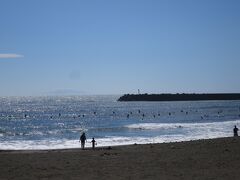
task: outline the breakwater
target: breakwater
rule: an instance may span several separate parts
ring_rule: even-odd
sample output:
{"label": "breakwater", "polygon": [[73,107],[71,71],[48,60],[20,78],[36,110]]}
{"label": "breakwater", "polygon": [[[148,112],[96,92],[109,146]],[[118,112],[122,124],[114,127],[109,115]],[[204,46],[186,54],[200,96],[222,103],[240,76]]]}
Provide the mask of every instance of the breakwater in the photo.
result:
{"label": "breakwater", "polygon": [[240,100],[240,93],[213,93],[211,94],[126,94],[122,96],[117,100],[119,101],[194,101],[213,100]]}

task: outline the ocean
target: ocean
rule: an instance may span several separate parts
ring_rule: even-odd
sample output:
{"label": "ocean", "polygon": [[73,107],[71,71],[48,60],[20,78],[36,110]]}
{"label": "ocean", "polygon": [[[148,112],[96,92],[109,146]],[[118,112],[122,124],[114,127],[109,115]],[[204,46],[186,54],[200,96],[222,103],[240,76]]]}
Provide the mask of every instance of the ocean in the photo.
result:
{"label": "ocean", "polygon": [[240,126],[240,101],[191,101],[169,102],[118,102],[117,99],[121,96],[107,96],[86,96],[44,97],[0,97],[0,150],[28,150],[51,149],[80,148],[79,137],[82,132],[86,132],[87,140],[86,146],[91,148],[91,139],[94,137],[97,143],[97,147],[133,144],[161,143],[166,142],[187,141],[191,140],[204,139],[233,136],[233,129],[234,125]]}

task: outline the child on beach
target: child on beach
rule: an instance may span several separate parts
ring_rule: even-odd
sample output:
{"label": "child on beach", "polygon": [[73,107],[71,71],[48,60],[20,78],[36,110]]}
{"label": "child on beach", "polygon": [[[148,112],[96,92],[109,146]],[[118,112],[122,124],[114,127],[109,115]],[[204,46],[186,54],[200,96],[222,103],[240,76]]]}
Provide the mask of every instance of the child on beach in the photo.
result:
{"label": "child on beach", "polygon": [[92,141],[92,149],[95,149],[96,142],[94,138],[93,137],[91,143]]}

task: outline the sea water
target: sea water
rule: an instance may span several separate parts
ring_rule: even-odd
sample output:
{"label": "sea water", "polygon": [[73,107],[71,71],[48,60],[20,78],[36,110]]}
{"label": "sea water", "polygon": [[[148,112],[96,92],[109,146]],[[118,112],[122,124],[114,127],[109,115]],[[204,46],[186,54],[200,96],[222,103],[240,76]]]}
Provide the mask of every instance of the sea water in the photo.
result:
{"label": "sea water", "polygon": [[232,129],[235,125],[240,126],[240,101],[190,101],[168,102],[117,102],[118,96],[74,96],[60,97],[0,97],[0,149],[5,150],[9,149],[13,150],[22,149],[51,149],[74,148],[80,148],[79,137],[82,132],[85,132],[87,137],[86,147],[91,147],[91,140],[94,136],[98,147],[103,146],[111,146],[118,145],[156,143],[182,141],[223,137],[228,137],[233,135]]}

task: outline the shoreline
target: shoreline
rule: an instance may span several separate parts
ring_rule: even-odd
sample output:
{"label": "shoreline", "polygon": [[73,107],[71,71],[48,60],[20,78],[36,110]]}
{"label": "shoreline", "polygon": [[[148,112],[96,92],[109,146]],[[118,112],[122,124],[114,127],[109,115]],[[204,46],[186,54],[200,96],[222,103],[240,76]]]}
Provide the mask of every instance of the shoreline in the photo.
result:
{"label": "shoreline", "polygon": [[[159,142],[155,142],[139,143],[134,142],[127,144],[112,144],[100,146],[95,146],[95,150],[102,149],[112,148],[119,147],[125,147],[139,145],[150,145],[167,144],[180,143],[197,141],[201,141],[210,140],[227,138],[231,138],[233,136],[224,136],[226,137],[221,137],[203,138],[198,139],[180,140],[171,141]],[[72,147],[58,148],[46,149],[48,148],[38,149],[33,149],[35,148],[29,149],[0,149],[0,153],[3,152],[35,152],[48,151],[46,152],[55,151],[61,151],[82,150],[80,146],[81,146],[79,142],[77,145],[77,147]],[[83,150],[92,150],[92,147],[88,145],[86,146],[85,144],[85,149]],[[76,140],[77,142],[79,141],[77,140]]]}
{"label": "shoreline", "polygon": [[25,153],[23,152],[30,153],[49,152],[57,152],[76,151],[84,151],[108,150],[114,148],[128,148],[132,146],[139,146],[156,145],[156,146],[164,144],[173,144],[182,143],[207,141],[210,140],[216,140],[232,138],[237,138],[236,137],[229,137],[220,137],[204,139],[198,139],[182,141],[163,142],[151,143],[146,143],[140,144],[136,143],[132,144],[112,145],[106,146],[96,146],[94,150],[91,148],[93,147],[86,147],[84,148],[86,149],[82,150],[79,143],[79,147],[68,148],[44,149],[5,149],[0,149],[0,154],[5,152],[10,153]]}
{"label": "shoreline", "polygon": [[0,175],[0,179],[182,179],[186,180],[199,179],[239,179],[240,173],[239,169],[240,159],[240,137],[225,137],[227,138],[206,139],[190,141],[166,143],[146,144],[112,146],[111,148],[105,147],[99,147],[94,150],[90,148],[83,150],[78,148],[70,149],[38,150],[0,150],[0,167],[1,171]]}
{"label": "shoreline", "polygon": [[[211,141],[225,139],[231,139],[231,138],[235,139],[239,137],[228,136],[230,137],[220,137],[204,139],[198,139],[182,141],[175,141],[169,142],[145,143],[141,144],[136,143],[132,144],[128,144],[103,146],[95,146],[95,149],[93,150],[92,147],[86,147],[83,149],[82,150],[79,143],[79,147],[68,148],[44,149],[0,149],[0,154],[3,153],[39,153],[44,152],[42,153],[51,152],[63,152],[86,151],[91,151],[108,150],[114,149],[129,148],[133,146],[146,146],[150,145],[155,146],[167,145],[171,145],[180,143],[184,144],[185,143]],[[240,140],[240,137],[239,138]]]}

